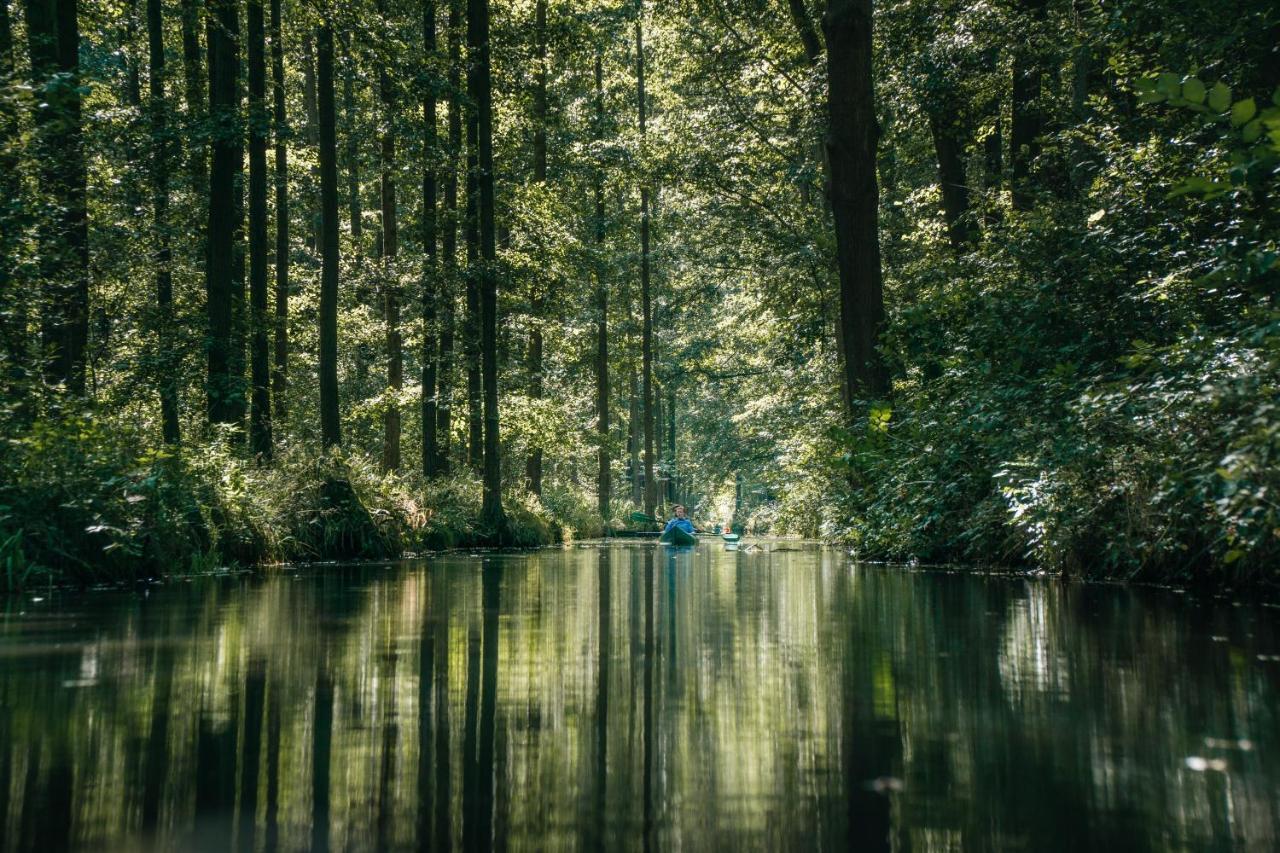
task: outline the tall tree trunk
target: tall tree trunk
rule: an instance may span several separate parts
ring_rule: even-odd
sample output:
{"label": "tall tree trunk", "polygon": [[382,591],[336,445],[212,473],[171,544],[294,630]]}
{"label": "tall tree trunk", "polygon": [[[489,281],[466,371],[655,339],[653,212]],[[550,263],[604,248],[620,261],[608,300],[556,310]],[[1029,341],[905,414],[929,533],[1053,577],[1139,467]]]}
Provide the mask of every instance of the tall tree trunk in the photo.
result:
{"label": "tall tree trunk", "polygon": [[326,23],[319,28],[317,40],[318,62],[319,163],[321,195],[321,240],[322,260],[319,323],[319,379],[321,434],[324,447],[341,445],[338,397],[337,362],[337,315],[339,259],[336,134],[334,93],[333,33],[330,25]]}
{"label": "tall tree trunk", "polygon": [[[547,0],[536,0],[534,30],[536,52],[533,103],[534,136],[533,145],[533,181],[538,184],[545,184],[547,179],[547,135],[546,131],[547,113]],[[531,304],[531,328],[527,356],[530,399],[539,400],[543,397],[543,332],[544,294],[536,279],[532,284]],[[535,496],[542,497],[543,448],[536,444],[531,449],[526,464],[526,478],[528,490]]]}
{"label": "tall tree trunk", "polygon": [[190,179],[193,198],[203,202],[208,196],[207,184],[208,174],[205,82],[202,64],[202,52],[199,37],[202,5],[200,0],[182,0],[181,29],[186,117],[186,133],[188,157],[187,171]]}
{"label": "tall tree trunk", "polygon": [[263,0],[248,0],[247,19],[247,43],[249,98],[248,110],[249,150],[249,251],[251,408],[250,413],[250,451],[263,459],[270,459],[272,454],[272,430],[270,396],[270,338],[271,324],[268,318],[267,256],[268,252],[267,193],[267,141],[270,123],[266,99],[266,39]]}
{"label": "tall tree trunk", "polygon": [[883,395],[889,391],[889,378],[878,349],[878,338],[885,318],[878,230],[878,194],[876,167],[878,128],[875,116],[872,71],[872,0],[831,0],[824,21],[828,58],[828,157],[831,173],[831,201],[834,216],[840,286],[840,336],[843,342],[846,402],[851,418],[859,395]]}
{"label": "tall tree trunk", "polygon": [[363,244],[362,199],[360,189],[359,136],[356,130],[356,113],[354,83],[356,75],[356,65],[352,56],[347,52],[343,77],[343,106],[345,131],[344,156],[347,187],[348,211],[351,235],[357,259],[361,259]]}
{"label": "tall tree trunk", "polygon": [[[465,214],[466,270],[465,274],[466,314],[463,329],[463,348],[466,367],[468,414],[468,456],[471,467],[479,472],[483,462],[483,439],[480,337],[480,297],[478,277],[480,252],[479,248],[478,161],[478,127],[475,103],[473,99],[468,107],[466,134],[466,185]],[[471,83],[472,70],[475,60],[468,51],[468,87]],[[470,40],[470,17],[474,10],[473,0],[468,0],[468,36]]]}
{"label": "tall tree trunk", "polygon": [[151,170],[153,197],[153,232],[156,272],[155,280],[157,307],[156,344],[160,360],[159,395],[161,406],[162,437],[166,444],[177,445],[180,439],[177,387],[177,366],[171,356],[172,350],[173,301],[168,217],[169,199],[169,162],[170,144],[168,137],[162,9],[161,0],[147,0],[146,8],[149,54],[149,86],[152,145]]}
{"label": "tall tree trunk", "polygon": [[677,472],[676,467],[676,384],[668,384],[667,393],[667,465],[672,474],[667,481],[667,500],[676,503]]}
{"label": "tall tree trunk", "polygon": [[[309,31],[305,31],[302,40],[303,85],[303,104],[306,121],[304,138],[309,147],[318,146],[320,138],[317,87],[316,60],[313,34]],[[318,165],[313,165],[310,172],[310,183],[306,195],[308,200],[306,241],[308,250],[314,254],[322,249],[322,213],[317,206],[317,185],[322,181]]]}
{"label": "tall tree trunk", "polygon": [[1021,0],[1020,33],[1013,56],[1012,105],[1012,120],[1010,144],[1012,205],[1015,210],[1024,211],[1030,210],[1033,202],[1032,165],[1040,152],[1039,138],[1043,130],[1043,119],[1039,104],[1042,82],[1043,69],[1036,46],[1047,10],[1047,0]]}
{"label": "tall tree trunk", "polygon": [[40,268],[44,299],[41,335],[47,381],[64,384],[71,394],[83,395],[86,384],[86,356],[89,322],[89,287],[86,192],[86,173],[82,143],[77,0],[26,0],[26,19],[32,75],[37,86],[43,90],[35,111],[36,146],[43,184],[53,199],[55,208],[42,218],[39,234]]}
{"label": "tall tree trunk", "polygon": [[632,503],[638,506],[642,505],[644,476],[640,466],[641,426],[641,404],[639,394],[639,382],[633,363],[629,377],[628,445],[628,466],[630,479]]}
{"label": "tall tree trunk", "polygon": [[[401,421],[398,398],[403,385],[403,358],[400,319],[399,285],[396,264],[398,245],[397,209],[395,173],[396,163],[395,116],[396,105],[392,77],[387,66],[390,60],[384,60],[379,69],[379,91],[383,112],[380,144],[381,164],[382,276],[384,319],[386,326],[387,371],[388,387],[392,396],[384,411],[384,436],[382,462],[383,470],[396,471],[401,467]],[[385,39],[389,29],[385,0],[379,0],[377,5]]]}
{"label": "tall tree trunk", "polygon": [[[641,194],[641,284],[642,319],[642,396],[644,447],[644,511],[650,518],[654,516],[657,500],[656,481],[654,475],[655,451],[652,324],[650,257],[650,191],[647,176],[642,179]],[[647,130],[647,118],[643,32],[644,0],[636,0],[636,67],[638,124],[643,152]]]}
{"label": "tall tree trunk", "polygon": [[436,0],[423,0],[423,33],[424,51],[429,64],[428,75],[424,82],[423,105],[424,137],[423,206],[422,222],[425,256],[422,291],[424,332],[422,352],[421,402],[422,440],[422,463],[424,476],[430,478],[441,472],[437,435],[437,330],[440,281],[440,273],[437,255],[437,192],[436,161],[438,156],[436,78],[437,35],[436,30]]}
{"label": "tall tree trunk", "polygon": [[243,382],[243,350],[238,357],[235,351],[240,340],[236,331],[243,295],[235,290],[243,285],[243,272],[236,274],[235,265],[242,256],[236,245],[240,237],[243,205],[238,199],[243,152],[238,101],[239,53],[239,18],[236,0],[210,0],[207,33],[208,44],[212,162],[208,214],[208,255],[206,265],[206,289],[208,320],[208,423],[241,425],[244,413]]}
{"label": "tall tree trunk", "polygon": [[482,525],[497,542],[505,537],[505,520],[502,506],[497,371],[497,301],[495,205],[493,164],[492,90],[491,83],[489,9],[488,0],[468,0],[468,53],[469,59],[468,92],[475,107],[478,144],[477,159],[478,213],[481,259],[479,275],[480,329],[480,344],[482,367],[484,437]]}
{"label": "tall tree trunk", "polygon": [[949,241],[955,250],[962,251],[977,239],[975,224],[970,215],[970,203],[965,164],[965,148],[969,134],[954,114],[941,106],[931,104],[928,110],[929,125],[937,160],[944,216]]}
{"label": "tall tree trunk", "polygon": [[[11,210],[0,215],[0,348],[0,354],[8,361],[0,378],[0,393],[7,399],[20,403],[25,395],[27,359],[27,300],[20,292],[13,272],[17,261],[19,223],[14,221],[19,215]],[[12,38],[12,27],[8,0],[0,0],[0,86],[8,87],[12,82],[16,66]],[[0,145],[0,196],[16,208],[21,188],[18,178],[19,155],[14,145]],[[21,125],[13,98],[3,97],[0,101],[0,138],[12,140],[17,138]]]}
{"label": "tall tree trunk", "polygon": [[[608,522],[610,515],[611,487],[611,469],[609,447],[609,402],[610,388],[609,369],[608,312],[609,302],[608,281],[605,275],[603,257],[605,236],[604,181],[603,166],[597,162],[593,169],[594,218],[594,239],[596,255],[594,261],[597,307],[596,396],[598,459],[597,484],[598,510],[602,519]],[[599,149],[602,145],[604,133],[604,109],[602,56],[597,48],[594,64],[595,94],[595,125],[593,135]]]}
{"label": "tall tree trunk", "polygon": [[274,330],[274,363],[272,393],[276,420],[281,422],[287,413],[286,395],[288,384],[288,310],[289,288],[289,212],[288,195],[287,122],[283,57],[282,0],[271,0],[271,50],[273,71],[275,212],[276,216],[275,249],[275,307]]}
{"label": "tall tree trunk", "polygon": [[461,74],[462,0],[449,0],[448,61],[448,161],[444,194],[445,211],[442,236],[443,274],[441,290],[442,308],[438,378],[438,436],[441,474],[449,474],[452,431],[452,405],[454,370],[454,334],[456,310],[458,206],[458,171],[462,140]]}

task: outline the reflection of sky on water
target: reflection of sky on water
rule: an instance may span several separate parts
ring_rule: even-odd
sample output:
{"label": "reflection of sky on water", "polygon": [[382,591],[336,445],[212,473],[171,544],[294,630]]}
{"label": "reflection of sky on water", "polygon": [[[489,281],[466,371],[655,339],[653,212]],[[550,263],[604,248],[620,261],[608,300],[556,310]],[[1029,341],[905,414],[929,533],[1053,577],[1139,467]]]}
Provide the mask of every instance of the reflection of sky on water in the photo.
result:
{"label": "reflection of sky on water", "polygon": [[852,566],[836,551],[730,552],[705,544],[684,552],[633,545],[435,559],[420,563],[200,580],[137,593],[45,594],[0,616],[0,829],[6,848],[207,849],[411,848],[652,849],[1268,849],[1280,838],[1277,698],[1280,640],[1267,609],[1197,601],[1164,592]]}

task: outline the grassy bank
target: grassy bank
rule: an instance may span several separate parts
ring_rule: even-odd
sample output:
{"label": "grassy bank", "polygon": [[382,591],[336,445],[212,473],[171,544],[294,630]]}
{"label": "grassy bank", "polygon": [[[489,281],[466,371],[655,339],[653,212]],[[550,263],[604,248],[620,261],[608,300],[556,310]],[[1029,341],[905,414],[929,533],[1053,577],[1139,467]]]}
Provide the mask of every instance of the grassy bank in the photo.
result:
{"label": "grassy bank", "polygon": [[228,565],[247,567],[280,562],[353,559],[390,559],[417,552],[494,544],[529,548],[603,533],[588,497],[562,489],[548,489],[542,500],[515,490],[504,499],[508,528],[501,536],[480,526],[481,487],[470,472],[428,482],[414,472],[387,474],[363,456],[296,448],[283,450],[271,465],[257,465],[221,440],[177,451],[160,448],[126,425],[103,417],[65,416],[37,420],[9,441],[0,468],[0,581],[7,590],[38,584],[116,582],[203,570]]}

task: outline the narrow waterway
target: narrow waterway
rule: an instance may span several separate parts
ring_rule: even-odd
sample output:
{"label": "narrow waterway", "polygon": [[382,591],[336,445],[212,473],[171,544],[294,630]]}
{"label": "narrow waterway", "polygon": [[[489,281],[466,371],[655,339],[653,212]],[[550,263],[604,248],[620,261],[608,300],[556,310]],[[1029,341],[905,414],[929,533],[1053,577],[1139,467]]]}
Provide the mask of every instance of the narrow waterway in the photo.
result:
{"label": "narrow waterway", "polygon": [[1262,850],[1280,844],[1280,609],[1157,590],[854,565],[841,551],[777,541],[736,553],[710,539],[687,551],[629,542],[515,554],[453,555],[387,566],[340,567],[177,581],[142,592],[32,593],[6,601],[0,626],[0,833],[5,849],[344,850],[388,849],[789,850]]}

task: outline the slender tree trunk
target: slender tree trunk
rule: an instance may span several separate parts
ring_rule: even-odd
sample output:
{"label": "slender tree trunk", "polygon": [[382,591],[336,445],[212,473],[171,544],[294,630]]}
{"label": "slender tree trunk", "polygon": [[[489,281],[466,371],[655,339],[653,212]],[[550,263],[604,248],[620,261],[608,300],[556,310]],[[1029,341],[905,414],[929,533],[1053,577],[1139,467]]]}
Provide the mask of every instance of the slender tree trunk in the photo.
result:
{"label": "slender tree trunk", "polygon": [[[468,422],[468,459],[473,469],[480,471],[483,461],[483,439],[480,337],[480,295],[478,278],[479,252],[478,157],[478,125],[475,115],[475,106],[472,100],[467,113],[467,129],[465,224],[464,233],[466,245],[466,317],[463,328],[463,347],[467,378]],[[473,0],[468,0],[468,35],[470,39],[470,17],[474,10]],[[468,66],[474,65],[475,60],[468,51]],[[468,84],[472,75],[469,69]]]}
{"label": "slender tree trunk", "polygon": [[442,238],[443,274],[441,289],[442,308],[438,378],[438,410],[437,429],[441,474],[449,474],[452,431],[452,405],[454,370],[453,356],[456,307],[458,207],[458,171],[462,140],[461,74],[462,0],[449,0],[448,61],[448,161],[444,194],[445,209]]}
{"label": "slender tree trunk", "polygon": [[931,106],[929,110],[929,124],[936,155],[942,196],[943,210],[949,241],[955,250],[962,251],[976,240],[976,228],[970,214],[969,190],[965,165],[965,147],[969,135],[957,117],[940,108]]}
{"label": "slender tree trunk", "polygon": [[667,386],[667,464],[672,473],[667,482],[667,500],[672,503],[676,502],[677,483],[676,456],[676,386]]}
{"label": "slender tree trunk", "polygon": [[270,332],[267,265],[268,244],[267,179],[267,147],[270,122],[266,99],[266,39],[263,0],[248,0],[247,21],[249,105],[249,251],[251,408],[250,413],[250,450],[262,459],[270,459],[272,454],[272,430],[270,396]]}
{"label": "slender tree trunk", "polygon": [[[313,34],[309,31],[305,31],[302,40],[303,88],[303,103],[306,122],[304,139],[309,147],[316,147],[319,143],[319,116],[317,92],[316,61]],[[310,181],[306,195],[307,199],[307,225],[306,236],[307,248],[313,255],[321,249],[322,214],[317,207],[317,188],[321,180],[318,165],[313,165],[310,171]]]}
{"label": "slender tree trunk", "polygon": [[1039,55],[1035,46],[1047,8],[1047,0],[1021,0],[1021,36],[1013,55],[1011,150],[1011,188],[1013,209],[1021,211],[1031,210],[1033,200],[1032,182],[1032,166],[1039,153],[1039,138],[1043,130],[1043,119],[1039,105],[1043,70]]}
{"label": "slender tree trunk", "polygon": [[[381,141],[381,165],[382,273],[383,303],[386,334],[388,388],[392,396],[384,411],[384,437],[382,463],[384,470],[395,471],[401,467],[401,421],[398,398],[403,385],[403,356],[400,323],[400,305],[396,258],[398,250],[398,232],[395,172],[396,164],[395,116],[396,104],[391,74],[385,60],[379,69],[379,91],[383,112]],[[385,0],[378,0],[378,10],[385,32],[388,28]]]}
{"label": "slender tree trunk", "polygon": [[[17,280],[13,273],[17,263],[19,216],[16,212],[6,212],[0,220],[0,346],[7,363],[0,379],[0,392],[5,398],[21,404],[26,395],[27,339],[27,300],[19,291]],[[18,179],[19,154],[13,145],[0,145],[0,196],[16,208],[22,188]],[[12,84],[16,66],[12,38],[12,28],[8,0],[0,0],[0,87]],[[13,98],[3,97],[0,101],[0,138],[7,140],[17,139],[19,131],[19,117]]]}
{"label": "slender tree trunk", "polygon": [[289,289],[289,218],[287,140],[288,136],[283,59],[282,0],[271,0],[271,49],[273,72],[274,130],[274,164],[276,221],[275,244],[275,288],[274,365],[272,391],[276,422],[282,422],[287,413],[286,395],[288,384],[288,311]]}
{"label": "slender tree trunk", "polygon": [[[604,203],[603,168],[598,162],[593,169],[595,264],[597,310],[596,393],[598,460],[597,484],[598,510],[602,519],[608,521],[610,517],[611,485],[611,469],[609,447],[609,399],[610,395],[608,321],[609,294],[608,283],[604,270],[603,255],[606,230]],[[603,141],[604,129],[604,105],[602,59],[601,52],[597,50],[594,63],[595,95],[595,125],[593,134],[598,148]]]}
{"label": "slender tree trunk", "polygon": [[830,0],[824,23],[828,55],[828,156],[831,172],[831,200],[835,224],[841,301],[840,330],[844,354],[845,390],[851,418],[859,395],[885,395],[889,389],[889,378],[878,350],[878,338],[884,322],[884,311],[878,229],[878,191],[876,173],[878,130],[875,117],[872,72],[872,0]]}
{"label": "slender tree trunk", "polygon": [[[536,0],[534,29],[536,60],[533,105],[534,136],[533,145],[533,181],[545,185],[547,178],[547,135],[546,131],[547,113],[547,0]],[[543,395],[543,331],[544,295],[538,282],[533,281],[531,298],[531,329],[527,355],[527,365],[529,377],[529,394],[531,399],[540,400]],[[536,444],[530,451],[526,464],[526,480],[528,489],[534,496],[542,497],[543,449]]]}
{"label": "slender tree trunk", "polygon": [[359,136],[356,130],[356,114],[354,82],[356,76],[355,61],[348,52],[345,58],[345,65],[343,77],[343,106],[345,130],[344,156],[347,186],[348,211],[351,235],[357,259],[362,258],[363,239],[362,202],[360,190]]}
{"label": "slender tree trunk", "polygon": [[162,437],[166,444],[177,445],[180,439],[178,411],[176,366],[172,357],[172,321],[173,301],[168,217],[169,197],[169,161],[170,143],[168,138],[167,109],[165,94],[165,64],[161,0],[147,0],[146,6],[149,55],[149,86],[152,145],[151,172],[153,199],[153,232],[156,272],[155,282],[157,306],[156,345],[160,360],[159,395],[161,406]]}
{"label": "slender tree trunk", "polygon": [[437,255],[437,193],[436,160],[438,156],[436,78],[437,35],[436,30],[436,0],[423,0],[423,33],[424,51],[430,64],[423,95],[424,146],[423,199],[422,227],[425,256],[422,293],[424,334],[422,352],[421,403],[423,475],[429,478],[438,475],[441,469],[437,437],[437,330],[440,281],[440,273]]}
{"label": "slender tree trunk", "polygon": [[321,434],[324,447],[341,445],[338,397],[337,362],[337,315],[339,260],[336,137],[334,91],[333,34],[330,24],[326,23],[319,28],[317,40],[318,64],[319,161],[321,195],[321,239],[322,259],[319,320],[319,379]]}
{"label": "slender tree trunk", "polygon": [[206,266],[206,292],[208,319],[208,420],[210,424],[241,424],[244,411],[242,380],[243,355],[236,357],[237,285],[243,286],[243,275],[235,272],[242,205],[237,199],[242,161],[241,127],[238,106],[239,57],[238,53],[239,17],[235,0],[210,0],[207,34],[208,38],[212,164],[210,185],[208,227],[208,256]]}
{"label": "slender tree trunk", "polygon": [[630,483],[631,487],[631,501],[639,507],[643,501],[643,492],[644,476],[640,466],[641,426],[641,404],[639,394],[639,381],[633,364],[630,371],[629,382],[628,445]]}
{"label": "slender tree trunk", "polygon": [[[647,176],[642,179],[641,194],[641,285],[642,317],[642,393],[644,449],[644,511],[650,518],[654,516],[657,500],[656,481],[654,475],[655,456],[652,321],[650,258],[650,191]],[[643,32],[644,0],[636,0],[636,68],[638,124],[643,152],[647,133],[647,116]]]}
{"label": "slender tree trunk", "polygon": [[199,37],[202,5],[200,0],[182,0],[181,29],[186,117],[186,133],[188,157],[187,171],[190,179],[193,198],[203,202],[207,197],[208,166],[205,83],[202,65],[202,52]]}
{"label": "slender tree trunk", "polygon": [[86,357],[89,323],[89,287],[86,192],[86,172],[82,144],[78,17],[76,0],[26,0],[26,19],[32,74],[37,86],[44,89],[35,111],[36,143],[42,183],[55,202],[55,209],[43,216],[39,233],[40,269],[44,299],[41,335],[47,381],[64,384],[71,394],[83,395],[86,385]]}
{"label": "slender tree trunk", "polygon": [[475,106],[478,144],[477,159],[478,210],[481,262],[478,279],[481,314],[480,345],[482,366],[484,440],[482,525],[497,542],[505,538],[505,520],[502,506],[497,371],[497,301],[495,205],[493,165],[492,91],[491,84],[489,9],[488,0],[468,0],[468,54],[469,58],[468,91]]}

